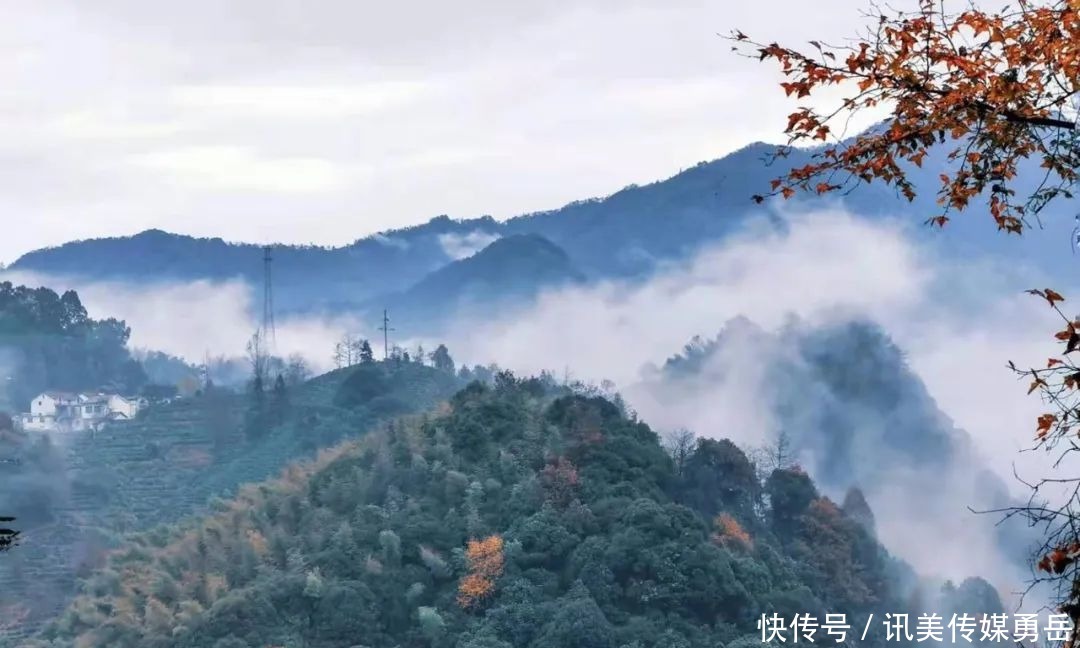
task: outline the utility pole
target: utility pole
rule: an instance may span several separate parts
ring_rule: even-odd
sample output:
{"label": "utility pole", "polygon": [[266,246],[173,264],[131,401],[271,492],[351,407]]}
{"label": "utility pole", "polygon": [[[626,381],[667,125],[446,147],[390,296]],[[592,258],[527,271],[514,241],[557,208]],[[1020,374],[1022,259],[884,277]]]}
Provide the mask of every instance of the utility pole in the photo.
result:
{"label": "utility pole", "polygon": [[273,260],[270,245],[263,248],[264,254],[263,258],[264,266],[264,281],[262,334],[268,348],[267,353],[273,353],[273,346],[276,341],[276,334],[274,322],[274,313],[272,279],[272,262]]}
{"label": "utility pole", "polygon": [[383,325],[378,329],[384,333],[384,360],[388,360],[388,333],[396,329],[394,329],[389,327],[389,321],[387,310],[384,309],[383,321]]}

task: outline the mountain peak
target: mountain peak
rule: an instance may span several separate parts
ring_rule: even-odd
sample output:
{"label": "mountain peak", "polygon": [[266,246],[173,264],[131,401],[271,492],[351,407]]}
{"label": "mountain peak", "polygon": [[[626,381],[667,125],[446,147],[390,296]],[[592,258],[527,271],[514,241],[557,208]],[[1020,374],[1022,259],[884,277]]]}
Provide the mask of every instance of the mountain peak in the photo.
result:
{"label": "mountain peak", "polygon": [[423,322],[425,326],[436,326],[440,323],[449,323],[450,317],[467,312],[471,315],[500,312],[532,301],[543,291],[585,281],[585,275],[574,266],[568,254],[556,244],[538,234],[518,234],[500,238],[469,257],[452,262],[430,273],[409,289],[391,299],[390,309],[400,314],[400,323]]}
{"label": "mountain peak", "polygon": [[159,238],[163,238],[182,237],[183,235],[176,234],[157,228],[150,228],[142,231],[130,237],[134,239]]}
{"label": "mountain peak", "polygon": [[523,254],[548,255],[569,263],[569,256],[563,249],[548,239],[535,233],[509,235],[499,238],[477,252],[469,258],[474,259],[484,257],[494,257]]}

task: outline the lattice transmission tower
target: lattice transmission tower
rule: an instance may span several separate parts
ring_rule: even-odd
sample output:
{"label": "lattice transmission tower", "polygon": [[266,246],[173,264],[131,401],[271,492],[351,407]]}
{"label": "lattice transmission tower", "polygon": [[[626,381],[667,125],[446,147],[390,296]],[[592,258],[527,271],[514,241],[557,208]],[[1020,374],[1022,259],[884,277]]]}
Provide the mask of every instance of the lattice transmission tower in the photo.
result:
{"label": "lattice transmission tower", "polygon": [[262,337],[268,353],[273,353],[276,338],[276,333],[274,319],[273,287],[272,268],[273,259],[271,247],[266,245],[263,249],[264,282],[262,326]]}

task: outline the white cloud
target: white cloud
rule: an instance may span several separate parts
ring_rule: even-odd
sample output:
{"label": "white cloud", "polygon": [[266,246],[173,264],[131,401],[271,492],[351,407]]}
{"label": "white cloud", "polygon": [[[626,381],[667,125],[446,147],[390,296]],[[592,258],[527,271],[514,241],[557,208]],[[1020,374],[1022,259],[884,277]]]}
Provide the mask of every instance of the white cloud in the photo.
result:
{"label": "white cloud", "polygon": [[386,246],[397,248],[403,250],[408,249],[410,245],[409,241],[398,237],[389,236],[381,233],[373,235],[373,239]]}
{"label": "white cloud", "polygon": [[479,230],[475,230],[465,234],[449,233],[440,234],[437,239],[445,254],[450,258],[456,260],[463,259],[472,255],[486,247],[499,238],[498,234]]}
{"label": "white cloud", "polygon": [[[130,347],[164,351],[196,364],[208,357],[235,357],[243,355],[247,343],[260,324],[255,314],[258,309],[251,287],[242,281],[170,283],[158,283],[137,286],[121,282],[93,281],[20,272],[0,272],[0,279],[30,286],[43,285],[57,291],[72,289],[77,291],[90,316],[96,318],[114,317],[125,321],[132,329]],[[278,317],[273,352],[283,357],[296,353],[305,357],[315,370],[330,371],[333,346],[346,332],[353,334],[365,333],[361,323],[348,316],[320,317]]]}
{"label": "white cloud", "polygon": [[920,262],[918,252],[904,241],[895,227],[870,225],[837,212],[820,214],[795,222],[790,234],[750,232],[723,245],[709,249],[682,266],[673,267],[640,287],[609,283],[542,296],[539,306],[520,319],[480,323],[478,328],[461,329],[453,338],[454,346],[468,356],[487,361],[512,362],[521,370],[561,369],[564,364],[593,379],[610,378],[623,385],[635,378],[642,364],[669,356],[695,335],[715,333],[730,317],[743,314],[766,326],[778,326],[790,312],[818,321],[864,312],[883,319],[900,307],[912,307],[920,300],[929,277]]}
{"label": "white cloud", "polygon": [[737,26],[771,40],[841,37],[856,30],[863,0],[846,0],[825,13],[812,4],[778,0],[744,6],[657,0],[515,3],[472,0],[450,6],[424,0],[377,5],[329,0],[316,10],[297,0],[214,2],[199,0],[174,6],[125,0],[44,0],[20,5],[0,29],[0,70],[6,79],[0,111],[0,210],[20,216],[25,224],[0,239],[0,260],[77,236],[117,235],[156,226],[225,239],[340,244],[383,229],[415,224],[437,214],[507,217],[613,191],[632,182],[648,182],[761,138],[779,139],[791,103],[778,92],[774,70],[733,55],[717,35]]}
{"label": "white cloud", "polygon": [[388,81],[354,85],[260,86],[241,85],[191,86],[176,87],[172,92],[174,100],[180,107],[213,113],[219,116],[233,112],[243,118],[260,114],[295,119],[318,119],[361,116],[399,107],[422,99],[430,90],[426,83],[405,81]]}
{"label": "white cloud", "polygon": [[353,176],[361,176],[364,170],[347,168],[325,159],[309,157],[264,157],[248,149],[232,146],[193,146],[144,154],[132,158],[132,164],[167,174],[178,182],[197,189],[248,191],[275,193],[320,193],[333,191],[343,187]]}
{"label": "white cloud", "polygon": [[178,134],[185,128],[180,122],[157,122],[126,119],[120,116],[102,114],[92,110],[81,110],[63,114],[51,124],[58,136],[78,140],[128,140],[159,139]]}
{"label": "white cloud", "polygon": [[[609,284],[549,293],[534,308],[503,320],[462,324],[447,341],[459,360],[484,363],[493,361],[520,372],[569,369],[574,376],[597,382],[608,377],[625,389],[638,382],[642,366],[661,363],[696,335],[711,337],[730,319],[742,315],[773,332],[794,314],[811,326],[858,317],[877,321],[893,337],[944,412],[971,435],[973,456],[943,487],[949,492],[919,493],[910,485],[923,483],[898,469],[879,478],[897,483],[895,497],[876,487],[872,499],[885,545],[927,573],[954,578],[975,573],[996,576],[1005,589],[1019,585],[1015,573],[999,567],[1023,556],[1004,556],[991,537],[996,517],[973,515],[965,508],[979,496],[977,470],[987,465],[1018,495],[1028,494],[1012,477],[1013,462],[1024,475],[1047,474],[1048,458],[1037,453],[1016,454],[1019,448],[1029,447],[1034,418],[1042,407],[1004,366],[1008,360],[1044,362],[1054,324],[1043,304],[1018,297],[1024,274],[1009,278],[992,267],[975,266],[983,279],[972,283],[965,267],[931,253],[894,222],[857,219],[838,211],[793,216],[786,234],[752,229],[641,285]],[[772,357],[791,352],[772,338],[764,345],[747,338],[714,360],[713,380],[660,394],[631,389],[625,393],[645,421],[662,430],[686,426],[705,436],[728,437],[751,447],[773,437],[777,424],[765,403],[762,368]],[[929,552],[926,538],[935,539]]]}
{"label": "white cloud", "polygon": [[[785,232],[752,224],[741,234],[639,285],[609,283],[546,294],[535,307],[515,316],[488,322],[463,322],[443,340],[424,340],[424,344],[446,341],[459,362],[495,362],[523,373],[549,369],[596,381],[609,377],[625,388],[636,382],[643,364],[662,362],[695,335],[713,336],[729,319],[742,314],[772,331],[794,313],[810,324],[843,321],[853,316],[875,319],[894,337],[943,410],[973,437],[972,467],[987,464],[1010,485],[1014,460],[1023,474],[1046,474],[1047,456],[1015,453],[1030,439],[1032,418],[1042,409],[1004,367],[1006,360],[1035,361],[1045,357],[1053,321],[1036,300],[1020,298],[1017,280],[986,266],[959,267],[916,244],[903,226],[891,221],[866,221],[835,210],[793,216]],[[76,287],[94,315],[126,318],[134,329],[133,345],[167,350],[197,361],[206,353],[237,355],[257,324],[251,315],[251,291],[240,283],[171,285],[141,288],[105,283],[72,285],[59,278],[7,276],[15,281],[45,279],[54,288]],[[872,499],[885,544],[929,573],[956,576],[987,568],[1002,558],[988,536],[993,519],[973,517],[965,508],[974,483],[972,473],[961,473],[948,488],[954,497],[922,501],[906,486],[894,498],[880,488]],[[640,392],[627,394],[647,422],[661,429],[685,425],[706,436],[726,436],[748,445],[759,443],[775,431],[775,422],[760,397],[764,360],[788,349],[746,343],[718,358],[724,379],[703,389],[652,400]],[[320,368],[328,368],[332,343],[345,331],[371,334],[349,319],[308,318],[278,322],[279,352],[301,352]],[[927,537],[942,539],[925,552]],[[978,271],[981,281],[971,281],[967,273]]]}

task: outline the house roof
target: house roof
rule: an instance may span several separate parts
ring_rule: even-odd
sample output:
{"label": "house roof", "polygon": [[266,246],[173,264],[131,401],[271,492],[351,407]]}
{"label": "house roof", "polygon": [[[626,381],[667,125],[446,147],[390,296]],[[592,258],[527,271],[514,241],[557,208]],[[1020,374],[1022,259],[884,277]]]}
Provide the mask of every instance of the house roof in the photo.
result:
{"label": "house roof", "polygon": [[117,393],[95,392],[85,392],[77,393],[55,390],[47,390],[38,395],[38,399],[44,396],[59,400],[74,400],[87,401],[91,400],[95,401],[113,398],[119,398],[130,401],[146,400],[138,395],[129,396]]}
{"label": "house roof", "polygon": [[76,395],[69,392],[55,391],[46,391],[39,395],[39,399],[42,396],[47,396],[53,399],[58,400],[72,400],[76,399]]}

